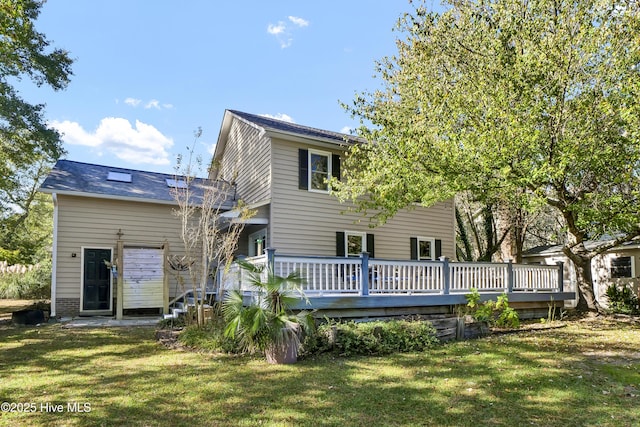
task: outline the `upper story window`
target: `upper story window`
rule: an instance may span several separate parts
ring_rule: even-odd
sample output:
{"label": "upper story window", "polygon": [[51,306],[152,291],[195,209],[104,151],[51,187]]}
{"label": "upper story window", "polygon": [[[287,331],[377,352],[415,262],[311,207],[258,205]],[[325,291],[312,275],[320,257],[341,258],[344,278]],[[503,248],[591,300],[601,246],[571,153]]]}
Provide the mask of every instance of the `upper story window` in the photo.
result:
{"label": "upper story window", "polygon": [[618,257],[611,258],[610,263],[610,274],[611,278],[631,278],[635,276],[633,258],[632,256],[624,256]]}
{"label": "upper story window", "polygon": [[308,189],[311,190],[327,192],[329,190],[328,181],[331,176],[331,154],[323,152],[309,150],[309,175],[308,179],[309,179]]}
{"label": "upper story window", "polygon": [[299,189],[317,192],[327,193],[330,189],[328,181],[331,177],[340,179],[340,156],[334,153],[317,150],[299,149]]}

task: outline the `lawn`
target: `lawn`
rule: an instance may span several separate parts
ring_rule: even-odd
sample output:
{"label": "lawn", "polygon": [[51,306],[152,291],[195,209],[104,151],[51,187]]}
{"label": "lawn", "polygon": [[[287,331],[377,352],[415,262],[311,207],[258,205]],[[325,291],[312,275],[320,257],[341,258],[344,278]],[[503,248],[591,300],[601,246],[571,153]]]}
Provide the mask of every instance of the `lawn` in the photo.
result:
{"label": "lawn", "polygon": [[512,426],[632,426],[640,424],[640,325],[636,322],[608,319],[572,321],[562,328],[522,332],[444,345],[427,352],[378,357],[345,358],[326,356],[305,360],[290,366],[272,366],[257,358],[233,357],[166,349],[155,341],[153,328],[64,329],[59,325],[23,328],[0,324],[0,401],[34,412],[0,412],[0,425],[93,425],[214,425],[218,426],[287,425],[366,426],[391,425]]}

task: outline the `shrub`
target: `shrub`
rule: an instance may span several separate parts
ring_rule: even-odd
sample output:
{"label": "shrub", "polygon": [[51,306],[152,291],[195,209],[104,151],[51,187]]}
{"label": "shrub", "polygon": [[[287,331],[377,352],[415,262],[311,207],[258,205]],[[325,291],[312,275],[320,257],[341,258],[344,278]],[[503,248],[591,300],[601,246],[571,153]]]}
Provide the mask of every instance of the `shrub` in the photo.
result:
{"label": "shrub", "polygon": [[193,325],[185,327],[178,337],[179,342],[186,346],[202,350],[227,353],[240,353],[241,351],[237,340],[225,336],[224,333],[225,324],[223,320],[220,316],[215,316],[213,321],[205,323],[203,326]]}
{"label": "shrub", "polygon": [[51,278],[51,262],[47,261],[33,266],[19,266],[23,268],[10,269],[10,267],[4,270],[0,275],[0,298],[21,299],[33,299],[50,298]]}
{"label": "shrub", "polygon": [[470,294],[465,295],[467,302],[467,306],[469,314],[479,321],[486,321],[492,326],[508,328],[518,328],[520,325],[519,315],[514,309],[509,306],[508,301],[508,295],[502,294],[497,297],[497,301],[490,300],[483,303],[480,302],[480,295],[477,289],[472,288]]}
{"label": "shrub", "polygon": [[639,301],[630,285],[622,285],[610,284],[606,291],[606,295],[609,301],[609,311],[614,313],[629,314],[636,314],[640,313],[639,305]]}
{"label": "shrub", "polygon": [[408,352],[423,351],[433,346],[439,342],[436,336],[436,332],[431,323],[424,321],[410,321],[390,320],[392,321],[354,322],[345,322],[341,323],[329,322],[320,325],[315,332],[306,336],[302,346],[301,355],[306,356],[332,351],[344,356],[359,355],[383,355],[398,352]]}

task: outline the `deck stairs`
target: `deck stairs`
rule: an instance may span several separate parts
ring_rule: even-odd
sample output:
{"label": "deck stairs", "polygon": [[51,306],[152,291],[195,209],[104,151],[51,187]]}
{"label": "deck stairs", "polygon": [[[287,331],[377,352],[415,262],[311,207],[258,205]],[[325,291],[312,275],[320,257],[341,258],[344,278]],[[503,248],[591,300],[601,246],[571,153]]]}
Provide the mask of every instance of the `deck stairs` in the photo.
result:
{"label": "deck stairs", "polygon": [[[197,289],[195,295],[193,290],[189,290],[173,298],[169,303],[169,307],[170,313],[164,315],[164,319],[177,318],[188,312],[189,308],[195,308],[196,296],[199,301],[202,297],[202,289]],[[215,291],[207,289],[204,296],[205,308],[210,308],[213,301],[215,301],[216,293]]]}

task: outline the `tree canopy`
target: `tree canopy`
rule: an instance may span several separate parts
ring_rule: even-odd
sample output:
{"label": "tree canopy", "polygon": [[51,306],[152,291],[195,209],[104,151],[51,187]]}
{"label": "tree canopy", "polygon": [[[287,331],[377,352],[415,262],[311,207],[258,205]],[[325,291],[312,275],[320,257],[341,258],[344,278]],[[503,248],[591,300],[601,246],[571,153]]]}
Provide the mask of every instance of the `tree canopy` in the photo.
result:
{"label": "tree canopy", "polygon": [[44,117],[44,104],[31,104],[22,99],[13,84],[26,76],[37,86],[47,85],[56,90],[64,89],[70,81],[72,60],[67,52],[61,49],[52,49],[45,35],[35,29],[34,25],[44,1],[28,0],[0,0],[0,220],[3,233],[0,239],[0,247],[17,251],[15,235],[24,223],[34,200],[38,184],[50,165],[64,153],[58,132],[48,126]]}
{"label": "tree canopy", "polygon": [[570,237],[564,253],[575,263],[580,287],[579,308],[596,308],[589,265],[596,252],[586,250],[584,242],[607,234],[616,237],[612,245],[640,236],[640,15],[638,2],[609,0],[525,0],[452,0],[443,14],[430,13],[422,4],[399,20],[398,29],[403,35],[397,41],[398,54],[377,61],[377,75],[384,84],[380,90],[360,94],[346,108],[363,122],[359,133],[373,143],[352,148],[346,161],[344,181],[336,184],[338,197],[353,200],[361,210],[380,209],[379,222],[417,201],[427,205],[453,196],[458,191],[471,190],[478,198],[504,200],[530,210],[551,205],[563,219]]}

